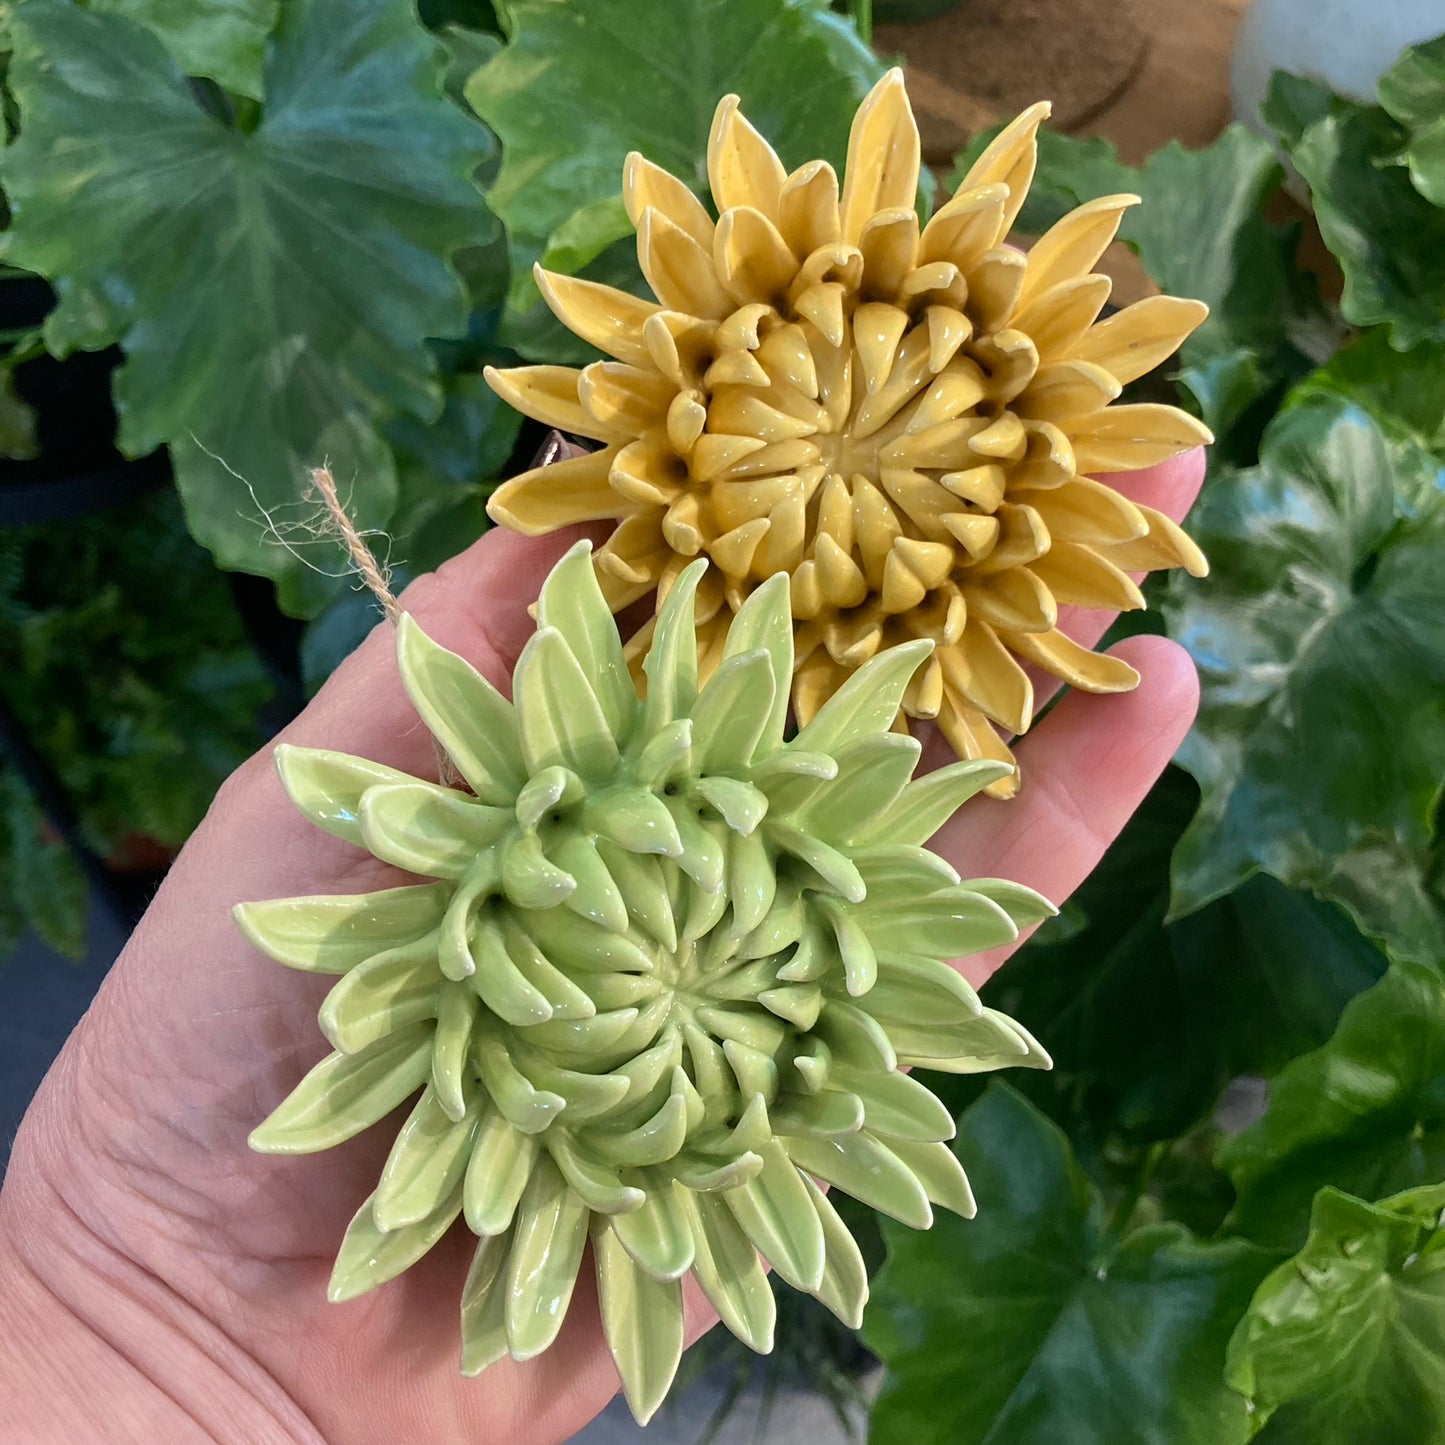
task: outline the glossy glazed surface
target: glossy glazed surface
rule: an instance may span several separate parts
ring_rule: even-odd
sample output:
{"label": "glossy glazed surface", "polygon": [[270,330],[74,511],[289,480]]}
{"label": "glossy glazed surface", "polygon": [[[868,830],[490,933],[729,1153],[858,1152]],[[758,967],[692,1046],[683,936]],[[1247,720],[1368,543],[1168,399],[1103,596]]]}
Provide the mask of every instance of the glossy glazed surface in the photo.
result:
{"label": "glossy glazed surface", "polygon": [[[843,184],[821,160],[789,173],[728,96],[715,117],[707,166],[718,222],[682,182],[634,153],[626,163],[623,192],[654,303],[587,281],[538,271],[543,296],[572,330],[614,358],[580,369],[546,365],[487,373],[498,394],[526,414],[603,444],[595,454],[513,478],[495,492],[489,510],[498,521],[532,535],[586,519],[619,519],[596,564],[613,610],[669,588],[694,557],[709,563],[697,594],[703,676],[718,664],[729,620],[764,579],[786,573],[797,631],[792,706],[804,722],[881,648],[922,637],[936,645],[901,700],[905,717],[936,720],[961,757],[1011,758],[996,729],[1024,732],[1034,713],[1027,662],[1090,692],[1126,691],[1139,681],[1128,664],[1081,648],[1056,626],[1061,604],[1130,610],[1144,605],[1131,573],[1170,567],[1207,570],[1201,552],[1171,520],[1089,475],[1141,469],[1210,439],[1202,424],[1169,405],[1115,403],[1124,386],[1168,358],[1208,313],[1200,302],[1153,296],[1101,321],[1111,282],[1092,271],[1136,196],[1107,196],[1074,210],[1025,253],[1004,243],[1033,177],[1043,103],[1022,114],[982,155],[953,198],[922,226],[917,213],[920,143],[900,71],[891,71],[865,100],[854,123]],[[628,646],[639,657],[652,633],[645,627]]]}
{"label": "glossy glazed surface", "polygon": [[960,804],[1007,769],[998,761],[961,762],[912,782],[919,743],[890,730],[910,679],[932,650],[925,640],[886,650],[858,670],[791,741],[783,742],[793,667],[787,578],[758,587],[732,623],[711,679],[700,685],[692,609],[703,564],[684,570],[659,613],[639,698],[586,544],[578,544],[550,575],[538,604],[538,630],[518,661],[510,704],[474,670],[403,618],[397,652],[408,693],[468,786],[448,789],[345,754],[283,747],[277,761],[291,798],[319,826],[428,881],[356,897],[300,898],[239,905],[237,923],[264,953],[294,968],[340,976],[319,1013],[333,1050],[252,1135],[253,1148],[282,1154],[326,1150],[416,1099],[378,1183],[342,1242],[330,1294],[349,1299],[403,1272],[461,1218],[479,1239],[462,1306],[463,1368],[475,1372],[505,1354],[524,1360],[547,1348],[561,1328],[589,1234],[594,1246],[604,1327],[635,1413],[650,1416],[673,1378],[684,1337],[680,1278],[691,1270],[729,1327],[756,1350],[771,1348],[774,1303],[760,1260],[856,1325],[868,1290],[860,1253],[816,1181],[825,1181],[920,1229],[936,1205],[971,1214],[970,1187],[950,1149],[951,1116],[901,1064],[967,1072],[1049,1063],[1027,1032],[981,1002],[946,960],[1005,942],[1052,909],[1036,893],[1000,880],[965,881],[921,845]]}

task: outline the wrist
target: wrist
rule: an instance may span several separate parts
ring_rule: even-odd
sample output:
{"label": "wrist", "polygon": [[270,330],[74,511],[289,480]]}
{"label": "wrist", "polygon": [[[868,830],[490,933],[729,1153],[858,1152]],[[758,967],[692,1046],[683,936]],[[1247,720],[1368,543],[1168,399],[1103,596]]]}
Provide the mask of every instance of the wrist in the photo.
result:
{"label": "wrist", "polygon": [[205,1442],[229,1445],[322,1445],[319,1435],[274,1381],[214,1323],[203,1319],[162,1282],[86,1228],[64,1202],[17,1159],[0,1190],[0,1419],[7,1421],[6,1445],[67,1445],[76,1440],[104,1440],[109,1445]]}

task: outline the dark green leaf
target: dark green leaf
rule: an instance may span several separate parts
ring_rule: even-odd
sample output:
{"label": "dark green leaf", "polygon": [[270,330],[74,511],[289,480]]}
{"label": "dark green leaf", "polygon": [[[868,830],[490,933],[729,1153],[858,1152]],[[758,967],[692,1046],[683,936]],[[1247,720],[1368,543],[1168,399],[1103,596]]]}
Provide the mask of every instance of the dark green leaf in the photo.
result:
{"label": "dark green leaf", "polygon": [[1445,1176],[1445,978],[1427,965],[1396,963],[1385,978],[1346,1007],[1335,1034],[1326,1045],[1289,1065],[1271,1084],[1268,1108],[1259,1120],[1220,1148],[1219,1163],[1232,1177],[1239,1198],[1229,1223],[1236,1231],[1264,1243],[1293,1249],[1303,1238],[1312,1198],[1328,1184],[1371,1200]]}
{"label": "dark green leaf", "polygon": [[505,163],[489,198],[514,239],[542,243],[579,210],[618,194],[625,155],[635,148],[697,189],[706,189],[706,141],[716,103],[727,92],[740,94],[744,112],[792,167],[821,155],[841,166],[853,111],[882,68],[844,21],[800,0],[677,0],[639,10],[634,0],[511,0],[508,47],[475,77],[468,92],[474,106],[502,138]]}
{"label": "dark green leaf", "polygon": [[278,17],[279,0],[175,0],[86,0],[89,10],[123,16],[147,27],[160,38],[180,68],[189,75],[211,78],[230,91],[258,100],[261,96],[263,55],[267,38]]}
{"label": "dark green leaf", "polygon": [[1339,261],[1346,278],[1340,311],[1357,326],[1391,325],[1394,344],[1404,349],[1428,339],[1445,340],[1445,212],[1432,205],[1411,183],[1411,174],[1399,158],[1408,136],[1385,111],[1377,107],[1353,106],[1339,109],[1308,126],[1291,150],[1291,158],[1310,188],[1317,220],[1326,244]]}
{"label": "dark green leaf", "polygon": [[1198,722],[1179,759],[1201,784],[1204,803],[1175,854],[1173,913],[1180,916],[1224,895],[1259,870],[1338,901],[1371,933],[1413,957],[1432,956],[1441,946],[1440,918],[1423,880],[1445,757],[1445,505],[1439,501],[1414,520],[1396,520],[1411,481],[1397,476],[1386,440],[1365,414],[1336,398],[1318,398],[1284,412],[1267,434],[1259,467],[1216,477],[1190,524],[1215,569],[1206,583],[1179,582],[1167,603],[1171,634],[1189,649],[1200,669],[1203,693]]}
{"label": "dark green leaf", "polygon": [[1242,1073],[1273,1073],[1297,1055],[1328,1040],[1345,1003],[1380,977],[1385,962],[1337,910],[1262,876],[1188,918],[1166,926],[1171,850],[1195,811],[1197,791],[1185,776],[1171,768],[1073,899],[1087,922],[1065,939],[1051,944],[1046,930],[988,984],[985,1001],[1017,1018],[1048,1046],[1057,1068],[1025,1083],[1028,1094],[1062,1117],[1071,1118],[1070,1099],[1092,1119],[1135,1140],[1169,1139],[1211,1111],[1225,1083]]}
{"label": "dark green leaf", "polygon": [[12,460],[29,460],[37,455],[35,416],[32,409],[16,391],[14,383],[14,368],[8,358],[0,361],[0,456]]}
{"label": "dark green leaf", "polygon": [[1291,394],[1291,403],[1325,393],[1348,399],[1368,412],[1384,436],[1396,476],[1397,505],[1405,516],[1430,507],[1445,490],[1445,343],[1427,342],[1402,352],[1389,345],[1387,328],[1379,327],[1364,333],[1311,375]]}
{"label": "dark green leaf", "polygon": [[1287,151],[1297,145],[1305,130],[1312,124],[1330,114],[1348,109],[1351,103],[1336,94],[1323,84],[1307,77],[1280,71],[1273,74],[1266,97],[1261,106],[1261,118],[1276,133]]}
{"label": "dark green leaf", "polygon": [[1268,1424],[1259,1439],[1272,1445],[1439,1445],[1445,1438],[1445,1237],[1441,1228],[1445,1186],[1437,1185],[1402,1194],[1374,1205],[1327,1187],[1314,1199],[1308,1240],[1300,1252],[1264,1279],[1228,1347],[1228,1379]]}
{"label": "dark green leaf", "polygon": [[132,22],[51,0],[29,0],[14,22],[17,46],[11,81],[23,109],[22,135],[7,155],[3,173],[14,212],[11,257],[53,279],[62,298],[46,332],[55,350],[121,341],[128,356],[115,381],[123,448],[135,455],[169,442],[193,530],[223,564],[277,576],[293,608],[313,607],[325,591],[303,564],[270,537],[263,518],[295,501],[308,467],[329,460],[362,527],[384,524],[395,498],[395,470],[376,423],[398,409],[434,416],[442,400],[424,338],[465,329],[464,295],[446,255],[476,232],[487,213],[468,176],[485,154],[485,132],[438,94],[438,52],[405,0],[297,0],[287,5],[266,59],[261,122],[247,135],[204,112],[155,37]]}
{"label": "dark green leaf", "polygon": [[1244,1402],[1223,1385],[1225,1341],[1271,1258],[1241,1242],[1201,1245],[1178,1225],[1147,1226],[1118,1244],[1104,1230],[1101,1206],[1058,1130],[1008,1087],[997,1083],[961,1119],[956,1148],[979,1198],[979,1215],[973,1222],[942,1215],[927,1234],[885,1224],[890,1259],[877,1279],[865,1323],[865,1339],[890,1369],[869,1437],[877,1445],[1056,1445],[1060,1442],[1136,1442],[1140,1445],[1231,1445],[1249,1438]]}
{"label": "dark green leaf", "polygon": [[84,878],[70,851],[58,837],[48,836],[43,814],[17,775],[7,768],[0,768],[0,825],[5,835],[0,851],[7,864],[4,888],[18,908],[18,913],[53,951],[75,959],[84,957],[86,942],[87,892]]}

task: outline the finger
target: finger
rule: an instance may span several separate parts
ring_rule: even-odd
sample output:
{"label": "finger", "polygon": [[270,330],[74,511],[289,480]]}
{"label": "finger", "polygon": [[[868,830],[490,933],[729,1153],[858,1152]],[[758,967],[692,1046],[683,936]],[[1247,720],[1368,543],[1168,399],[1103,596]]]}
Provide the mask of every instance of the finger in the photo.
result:
{"label": "finger", "polygon": [[[946,825],[930,844],[965,876],[998,876],[1031,886],[1057,905],[1063,902],[1090,872],[1167,765],[1191,725],[1198,704],[1198,682],[1191,659],[1181,647],[1165,638],[1142,636],[1122,641],[1112,652],[1128,660],[1142,675],[1136,691],[1104,697],[1067,696],[1018,747],[1024,786],[1017,798],[1005,802],[976,798]],[[963,970],[972,983],[981,983],[1018,947],[1019,943],[968,959]]]}

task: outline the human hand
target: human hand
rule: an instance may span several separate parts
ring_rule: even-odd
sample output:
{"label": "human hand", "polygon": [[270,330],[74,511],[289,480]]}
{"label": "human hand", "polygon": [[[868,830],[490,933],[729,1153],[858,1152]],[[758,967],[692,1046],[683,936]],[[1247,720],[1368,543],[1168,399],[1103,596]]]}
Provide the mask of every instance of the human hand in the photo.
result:
{"label": "human hand", "polygon": [[[266,749],[231,777],[52,1070],[21,1127],[0,1204],[0,1419],[18,1420],[22,1445],[56,1440],[322,1442],[334,1445],[500,1441],[531,1445],[568,1439],[618,1388],[598,1321],[590,1272],[584,1271],[557,1344],[526,1365],[504,1360],[473,1381],[458,1375],[457,1305],[469,1241],[458,1232],[391,1285],[342,1306],[326,1302],[326,1284],[344,1227],[373,1185],[392,1136],[376,1129],[323,1156],[299,1161],[250,1153],[246,1137],[327,1048],[312,1020],[330,980],[292,973],[259,956],[229,919],[234,902],[305,893],[363,892],[397,882],[393,870],[302,820],[283,794]],[[1192,719],[1197,692],[1189,658],[1168,640],[1139,636],[1117,648],[1143,676],[1134,694],[1064,698],[1017,747],[1025,788],[1007,804],[977,798],[933,843],[964,876],[1007,876],[1061,902],[1085,877],[1166,764]],[[434,637],[503,687],[532,626],[526,608],[571,535],[529,541],[499,531],[407,591],[402,603]],[[433,746],[399,684],[389,628],[377,628],[280,740],[344,750],[434,778]],[[1198,453],[1114,482],[1120,491],[1180,518],[1203,477]],[[1092,644],[1112,619],[1089,611],[1062,623],[1077,640]],[[1005,959],[1008,949],[968,960],[976,984]],[[704,1304],[690,1296],[690,1339],[712,1322]]]}

